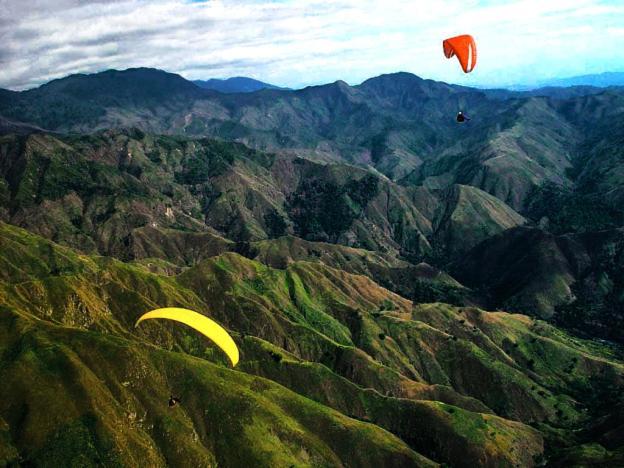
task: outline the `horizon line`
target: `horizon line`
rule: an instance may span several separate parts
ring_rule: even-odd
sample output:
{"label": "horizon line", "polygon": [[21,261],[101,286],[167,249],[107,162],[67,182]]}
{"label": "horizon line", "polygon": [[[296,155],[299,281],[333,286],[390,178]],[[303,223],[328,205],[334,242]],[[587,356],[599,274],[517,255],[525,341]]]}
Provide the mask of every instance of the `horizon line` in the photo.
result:
{"label": "horizon line", "polygon": [[509,83],[504,85],[482,84],[475,83],[470,85],[449,82],[421,76],[411,72],[400,70],[393,72],[383,73],[369,77],[358,83],[350,83],[343,79],[337,79],[333,81],[309,84],[299,87],[293,87],[288,85],[272,83],[256,77],[239,75],[224,77],[212,77],[197,79],[190,79],[185,77],[179,72],[170,71],[162,68],[139,66],[120,69],[110,68],[92,72],[77,72],[49,80],[31,88],[15,89],[0,87],[0,89],[18,93],[35,90],[54,82],[64,80],[73,76],[92,76],[109,72],[126,72],[134,70],[153,70],[175,75],[193,84],[198,81],[206,81],[213,80],[224,81],[235,78],[251,79],[262,83],[280,88],[274,91],[297,91],[312,87],[324,86],[340,82],[344,83],[351,87],[357,87],[370,80],[384,76],[404,74],[413,76],[425,81],[432,81],[449,85],[482,90],[492,90],[527,91],[550,87],[573,88],[571,87],[586,86],[600,88],[618,87],[624,86],[624,82],[620,85],[613,85],[599,86],[588,84],[561,85],[549,84],[568,80],[609,75],[624,75],[624,70],[614,70],[602,72],[553,78],[531,84],[515,83]]}

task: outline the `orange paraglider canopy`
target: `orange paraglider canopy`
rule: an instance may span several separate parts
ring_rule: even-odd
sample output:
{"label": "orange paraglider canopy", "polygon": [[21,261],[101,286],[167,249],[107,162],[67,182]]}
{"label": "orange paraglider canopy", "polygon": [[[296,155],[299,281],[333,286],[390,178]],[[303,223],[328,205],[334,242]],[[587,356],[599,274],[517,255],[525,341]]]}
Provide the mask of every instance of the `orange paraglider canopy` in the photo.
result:
{"label": "orange paraglider canopy", "polygon": [[444,53],[447,58],[451,58],[456,55],[465,73],[469,73],[475,68],[477,57],[476,43],[471,35],[460,35],[444,40],[443,44]]}

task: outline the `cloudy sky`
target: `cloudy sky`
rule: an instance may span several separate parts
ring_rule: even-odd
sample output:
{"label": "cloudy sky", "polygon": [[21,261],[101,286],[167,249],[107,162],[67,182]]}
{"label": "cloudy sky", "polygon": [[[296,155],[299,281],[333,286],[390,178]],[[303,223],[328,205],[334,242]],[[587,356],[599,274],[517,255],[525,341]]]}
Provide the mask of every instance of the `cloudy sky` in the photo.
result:
{"label": "cloudy sky", "polygon": [[[279,85],[293,87],[331,82],[340,79],[354,85],[367,78],[388,72],[409,71],[423,77],[472,85],[528,84],[546,79],[609,71],[624,71],[624,0],[289,0],[0,0],[0,87],[21,90],[73,73],[146,66],[159,68],[178,73],[189,79],[205,79],[215,77],[248,76]],[[444,38],[463,33],[473,34],[478,45],[478,65],[473,73],[464,76],[456,61],[443,58],[441,42]]]}

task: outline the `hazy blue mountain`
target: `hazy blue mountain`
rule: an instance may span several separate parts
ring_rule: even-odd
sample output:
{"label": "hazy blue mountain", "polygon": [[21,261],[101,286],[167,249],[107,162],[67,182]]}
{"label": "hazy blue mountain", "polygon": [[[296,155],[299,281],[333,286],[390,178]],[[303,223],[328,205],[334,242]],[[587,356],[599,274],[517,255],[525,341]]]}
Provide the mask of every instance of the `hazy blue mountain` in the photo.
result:
{"label": "hazy blue mountain", "polygon": [[620,86],[624,86],[624,72],[604,72],[606,73],[584,75],[560,79],[551,80],[547,82],[547,86],[558,86],[562,87],[577,86],[592,86],[599,87]]}
{"label": "hazy blue mountain", "polygon": [[603,88],[613,86],[624,86],[624,72],[606,72],[602,73],[582,75],[564,78],[553,79],[541,81],[534,85],[522,85],[510,86],[509,89],[520,90],[529,90],[547,87],[564,87],[587,86]]}
{"label": "hazy blue mountain", "polygon": [[225,79],[194,80],[193,83],[202,88],[214,90],[223,93],[245,93],[257,91],[264,89],[289,89],[280,87],[251,78],[245,77],[232,77]]}

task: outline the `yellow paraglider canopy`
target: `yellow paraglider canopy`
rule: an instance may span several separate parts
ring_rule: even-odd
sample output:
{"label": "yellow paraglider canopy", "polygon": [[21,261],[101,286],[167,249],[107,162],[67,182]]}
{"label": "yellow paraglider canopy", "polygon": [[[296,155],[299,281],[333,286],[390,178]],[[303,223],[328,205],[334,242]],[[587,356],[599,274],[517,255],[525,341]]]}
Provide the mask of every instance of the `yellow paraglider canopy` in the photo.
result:
{"label": "yellow paraglider canopy", "polygon": [[239,360],[239,351],[234,341],[225,329],[215,322],[202,314],[183,308],[170,307],[153,310],[142,315],[136,322],[135,327],[142,321],[150,319],[167,319],[177,321],[187,325],[201,333],[210,339],[225,352],[235,367]]}

